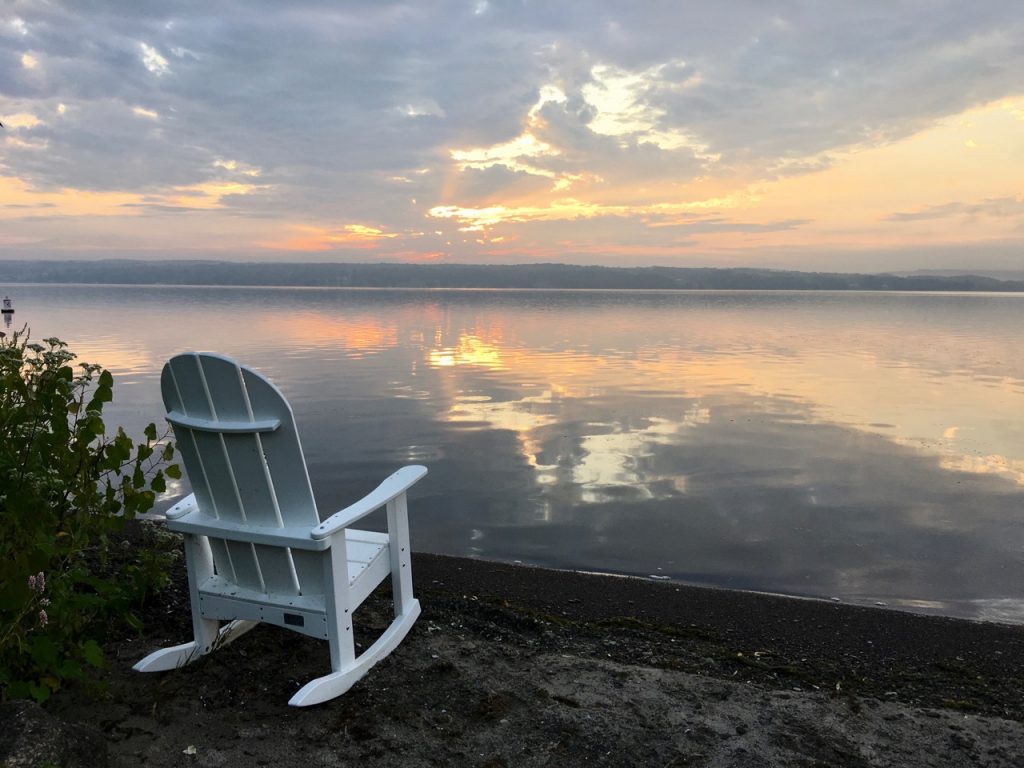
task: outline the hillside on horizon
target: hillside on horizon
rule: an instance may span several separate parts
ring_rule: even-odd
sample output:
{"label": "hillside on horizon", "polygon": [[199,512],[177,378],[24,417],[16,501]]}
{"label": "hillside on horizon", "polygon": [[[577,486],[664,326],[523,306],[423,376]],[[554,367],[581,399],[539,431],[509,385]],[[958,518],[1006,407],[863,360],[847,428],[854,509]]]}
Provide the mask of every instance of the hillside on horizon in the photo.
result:
{"label": "hillside on horizon", "polygon": [[176,285],[387,288],[662,290],[860,290],[883,291],[977,291],[1024,292],[1024,280],[1003,280],[977,274],[917,274],[911,275],[808,272],[747,268],[608,267],[559,264],[492,265],[373,263],[270,263],[202,261],[144,261],[111,259],[91,261],[62,261],[0,260],[0,283],[143,284]]}

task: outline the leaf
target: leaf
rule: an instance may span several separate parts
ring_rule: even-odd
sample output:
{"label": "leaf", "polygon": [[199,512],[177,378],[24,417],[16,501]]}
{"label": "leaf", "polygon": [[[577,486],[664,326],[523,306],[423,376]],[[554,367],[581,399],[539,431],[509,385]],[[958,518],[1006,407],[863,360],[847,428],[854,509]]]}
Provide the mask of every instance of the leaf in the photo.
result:
{"label": "leaf", "polygon": [[38,703],[42,704],[46,702],[50,696],[51,692],[50,688],[44,685],[39,685],[33,682],[29,684],[29,689],[33,699]]}
{"label": "leaf", "polygon": [[94,437],[101,435],[105,432],[105,425],[101,417],[95,413],[90,413],[85,422],[85,424],[90,434]]}
{"label": "leaf", "polygon": [[177,480],[181,479],[182,475],[180,467],[178,464],[173,464],[166,467],[164,471],[167,476]]}
{"label": "leaf", "polygon": [[98,668],[104,666],[105,661],[102,649],[94,640],[87,640],[82,647],[82,656],[88,665]]}
{"label": "leaf", "polygon": [[96,389],[92,397],[87,406],[87,410],[101,412],[103,403],[111,402],[113,399],[112,389],[110,385],[105,385],[101,383]]}
{"label": "leaf", "polygon": [[30,656],[39,668],[48,669],[56,666],[58,659],[58,649],[51,639],[45,635],[37,635],[32,638]]}
{"label": "leaf", "polygon": [[40,681],[42,683],[52,691],[55,692],[60,689],[61,682],[57,677],[50,675],[41,678]]}
{"label": "leaf", "polygon": [[150,441],[156,441],[157,435],[156,427],[154,423],[150,423],[145,427],[144,432],[145,437]]}

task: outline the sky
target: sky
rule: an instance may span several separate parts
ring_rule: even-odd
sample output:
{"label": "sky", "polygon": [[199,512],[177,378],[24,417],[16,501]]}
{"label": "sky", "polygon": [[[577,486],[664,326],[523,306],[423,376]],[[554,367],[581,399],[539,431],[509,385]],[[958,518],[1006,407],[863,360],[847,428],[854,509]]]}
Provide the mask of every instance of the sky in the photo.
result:
{"label": "sky", "polygon": [[0,15],[0,259],[180,258],[261,261],[532,263],[794,268],[819,271],[1024,270],[1024,17],[1018,0],[858,0],[726,0],[714,2],[428,0],[157,2],[4,1]]}

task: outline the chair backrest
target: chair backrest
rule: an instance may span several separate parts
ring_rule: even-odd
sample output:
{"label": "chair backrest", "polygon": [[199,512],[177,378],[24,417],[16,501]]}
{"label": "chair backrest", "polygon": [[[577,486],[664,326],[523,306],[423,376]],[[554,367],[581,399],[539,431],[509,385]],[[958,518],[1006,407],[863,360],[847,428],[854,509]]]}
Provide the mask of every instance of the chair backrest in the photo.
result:
{"label": "chair backrest", "polygon": [[[259,374],[229,358],[218,354],[189,352],[175,356],[164,367],[161,379],[162,398],[201,513],[216,519],[267,527],[315,526],[319,521],[309,478],[290,406],[276,387]],[[297,594],[322,591],[320,562],[309,554],[285,548],[211,539],[216,573],[244,587],[264,591]]]}

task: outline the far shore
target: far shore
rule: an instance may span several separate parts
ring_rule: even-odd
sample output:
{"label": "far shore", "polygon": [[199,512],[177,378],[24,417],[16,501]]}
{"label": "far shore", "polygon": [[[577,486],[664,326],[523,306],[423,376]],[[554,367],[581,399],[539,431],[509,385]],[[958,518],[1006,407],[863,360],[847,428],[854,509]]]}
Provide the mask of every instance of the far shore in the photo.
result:
{"label": "far shore", "polygon": [[302,263],[225,261],[112,259],[61,261],[0,259],[0,284],[142,285],[245,287],[296,287],[407,289],[658,291],[729,291],[967,292],[1024,293],[1024,271],[974,271],[970,269],[895,273],[816,272],[760,268],[669,267],[613,267],[552,263],[499,264],[412,263]]}

